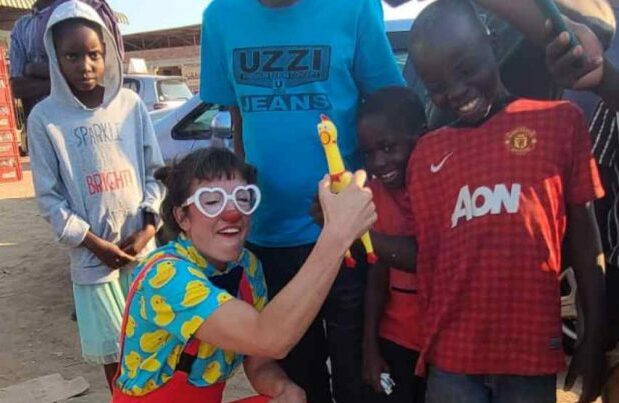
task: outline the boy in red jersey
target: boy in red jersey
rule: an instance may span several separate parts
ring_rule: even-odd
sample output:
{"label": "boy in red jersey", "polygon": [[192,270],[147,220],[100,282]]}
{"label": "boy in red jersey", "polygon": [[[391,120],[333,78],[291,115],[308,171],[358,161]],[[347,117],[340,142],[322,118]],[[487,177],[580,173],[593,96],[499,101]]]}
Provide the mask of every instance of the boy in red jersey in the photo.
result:
{"label": "boy in red jersey", "polygon": [[[373,242],[380,259],[378,263],[368,269],[365,302],[363,350],[363,378],[373,388],[364,399],[364,403],[424,403],[425,381],[413,373],[419,354],[421,343],[420,315],[417,299],[416,275],[402,270],[415,267],[413,226],[408,195],[405,187],[407,162],[418,138],[427,130],[424,107],[411,89],[404,87],[386,87],[371,94],[360,107],[358,115],[358,136],[360,148],[365,155],[366,167],[372,178],[367,185],[372,191],[378,219],[374,226]],[[381,373],[388,373],[395,383],[392,393],[387,395],[381,383]]]}
{"label": "boy in red jersey", "polygon": [[484,402],[555,402],[556,375],[564,366],[561,338],[560,300],[558,275],[561,265],[561,244],[565,234],[575,270],[584,313],[585,335],[575,354],[568,376],[568,385],[576,375],[583,375],[582,402],[590,402],[599,395],[604,346],[604,313],[603,259],[598,231],[589,202],[603,194],[595,164],[590,154],[589,136],[580,111],[569,103],[532,101],[510,97],[501,82],[489,38],[468,2],[460,0],[437,0],[420,14],[413,28],[410,49],[416,68],[436,106],[451,109],[459,118],[454,124],[424,136],[418,143],[409,163],[408,189],[419,249],[417,267],[421,307],[424,311],[424,338],[418,370],[429,369],[427,401],[431,403]]}

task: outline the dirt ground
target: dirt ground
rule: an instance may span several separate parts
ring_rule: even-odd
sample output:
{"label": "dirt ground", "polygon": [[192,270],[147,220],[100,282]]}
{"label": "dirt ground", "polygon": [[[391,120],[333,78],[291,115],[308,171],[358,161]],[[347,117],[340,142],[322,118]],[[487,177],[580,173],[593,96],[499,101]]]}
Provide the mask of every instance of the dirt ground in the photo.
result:
{"label": "dirt ground", "polygon": [[[71,287],[68,268],[68,256],[65,250],[54,242],[50,228],[39,215],[33,195],[32,176],[26,159],[23,181],[0,185],[0,388],[19,383],[34,378],[59,372],[66,380],[82,375],[90,383],[90,389],[86,395],[69,400],[72,402],[106,402],[109,398],[101,368],[86,365],[81,358],[76,322],[71,321],[72,304]],[[226,399],[239,398],[252,393],[243,375],[239,373],[227,386]],[[576,402],[575,394],[558,392],[559,403]]]}

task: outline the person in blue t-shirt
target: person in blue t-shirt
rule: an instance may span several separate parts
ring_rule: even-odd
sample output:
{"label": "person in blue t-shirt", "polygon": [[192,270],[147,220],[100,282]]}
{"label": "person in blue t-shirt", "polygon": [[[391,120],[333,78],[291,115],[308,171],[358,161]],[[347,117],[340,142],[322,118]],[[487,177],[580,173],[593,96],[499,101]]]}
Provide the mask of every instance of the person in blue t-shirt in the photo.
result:
{"label": "person in blue t-shirt", "polygon": [[[248,245],[263,263],[270,296],[275,295],[297,271],[311,250],[320,230],[308,213],[316,193],[315,184],[327,171],[325,156],[315,128],[321,113],[327,114],[339,128],[338,142],[348,170],[361,168],[362,160],[356,141],[355,116],[362,97],[384,86],[404,84],[384,31],[380,0],[341,0],[334,2],[315,0],[214,0],[205,11],[203,18],[200,95],[205,102],[230,106],[235,126],[235,150],[259,170],[259,183],[263,196],[261,207],[254,213]],[[358,394],[362,389],[360,357],[364,278],[365,270],[360,265],[354,270],[342,269],[323,308],[323,316],[318,318],[298,345],[281,364],[289,376],[306,390],[309,402],[330,403],[331,395],[326,360],[331,357],[334,397],[339,403],[363,401]]]}

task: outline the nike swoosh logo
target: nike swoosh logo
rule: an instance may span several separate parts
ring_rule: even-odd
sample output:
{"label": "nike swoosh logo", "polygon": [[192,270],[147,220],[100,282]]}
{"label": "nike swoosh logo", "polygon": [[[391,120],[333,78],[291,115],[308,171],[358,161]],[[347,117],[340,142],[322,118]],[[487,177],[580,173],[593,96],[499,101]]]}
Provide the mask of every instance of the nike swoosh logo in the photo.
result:
{"label": "nike swoosh logo", "polygon": [[438,173],[442,168],[446,162],[453,154],[453,152],[451,152],[446,155],[443,158],[437,165],[431,163],[430,170],[433,173]]}

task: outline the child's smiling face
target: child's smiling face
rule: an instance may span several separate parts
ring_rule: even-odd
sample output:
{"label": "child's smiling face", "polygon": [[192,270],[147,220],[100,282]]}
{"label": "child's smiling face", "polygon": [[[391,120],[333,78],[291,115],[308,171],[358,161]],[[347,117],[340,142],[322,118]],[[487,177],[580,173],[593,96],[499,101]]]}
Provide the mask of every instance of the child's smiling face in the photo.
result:
{"label": "child's smiling face", "polygon": [[423,81],[434,104],[441,108],[448,108],[454,111],[461,121],[472,124],[480,122],[488,115],[493,104],[500,95],[503,88],[499,78],[498,67],[489,41],[478,21],[466,14],[452,14],[441,19],[441,29],[430,28],[417,36],[411,47],[417,71]]}
{"label": "child's smiling face", "polygon": [[403,187],[405,182],[408,159],[418,137],[402,130],[396,130],[389,127],[387,119],[384,115],[369,115],[362,118],[358,123],[358,134],[361,148],[365,155],[367,168],[370,174],[376,177],[389,189],[395,190]]}

